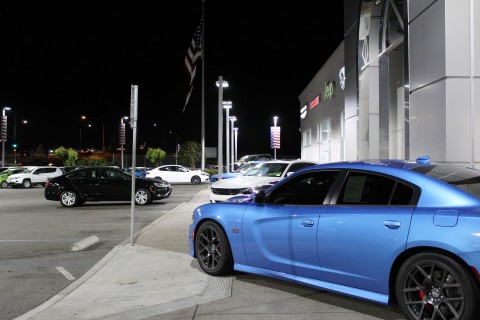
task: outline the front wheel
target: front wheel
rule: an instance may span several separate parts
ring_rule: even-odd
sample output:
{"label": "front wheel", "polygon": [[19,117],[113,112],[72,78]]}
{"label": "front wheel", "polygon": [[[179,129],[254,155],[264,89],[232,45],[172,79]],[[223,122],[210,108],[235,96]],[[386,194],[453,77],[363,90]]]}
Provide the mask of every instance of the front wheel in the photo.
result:
{"label": "front wheel", "polygon": [[63,191],[60,196],[60,203],[65,207],[72,207],[76,206],[79,202],[77,194],[75,192],[68,190],[64,191]]}
{"label": "front wheel", "polygon": [[8,183],[6,181],[2,181],[1,184],[1,188],[7,188],[8,187]]}
{"label": "front wheel", "polygon": [[227,236],[221,227],[213,222],[209,221],[202,224],[196,233],[195,238],[195,250],[198,261],[201,267],[207,274],[217,276],[232,272],[233,268],[233,259],[230,245]]}
{"label": "front wheel", "polygon": [[201,178],[198,176],[194,176],[191,178],[191,182],[193,185],[197,185],[201,183]]}
{"label": "front wheel", "polygon": [[24,188],[28,188],[32,187],[31,181],[28,179],[26,179],[22,181],[22,187]]}
{"label": "front wheel", "polygon": [[475,279],[471,275],[468,270],[450,257],[437,253],[421,253],[408,258],[400,269],[396,281],[396,295],[399,306],[406,316],[411,320],[426,319],[465,319],[474,319],[478,311],[479,289]]}
{"label": "front wheel", "polygon": [[135,201],[137,205],[144,205],[148,204],[152,201],[151,198],[151,194],[147,189],[141,188],[137,190],[135,194]]}

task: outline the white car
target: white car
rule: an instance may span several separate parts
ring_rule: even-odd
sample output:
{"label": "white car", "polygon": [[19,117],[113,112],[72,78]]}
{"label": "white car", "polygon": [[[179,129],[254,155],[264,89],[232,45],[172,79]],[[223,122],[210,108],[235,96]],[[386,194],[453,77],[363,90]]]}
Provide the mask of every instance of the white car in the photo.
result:
{"label": "white car", "polygon": [[222,202],[234,196],[256,193],[258,190],[267,188],[279,181],[288,175],[300,169],[314,165],[317,165],[318,163],[311,161],[293,160],[295,161],[269,161],[257,164],[257,165],[249,170],[242,176],[231,179],[219,180],[211,185],[210,196],[210,202]]}
{"label": "white car", "polygon": [[146,173],[145,178],[159,178],[163,180],[167,181],[171,183],[189,183],[197,185],[203,182],[209,182],[209,174],[199,170],[190,170],[182,166],[178,165],[164,165],[148,171]]}
{"label": "white car", "polygon": [[46,166],[40,167],[31,167],[27,170],[21,173],[10,175],[7,180],[7,185],[13,187],[20,186],[25,188],[29,188],[39,184],[44,186],[48,178],[59,176],[63,174],[62,170],[58,167]]}

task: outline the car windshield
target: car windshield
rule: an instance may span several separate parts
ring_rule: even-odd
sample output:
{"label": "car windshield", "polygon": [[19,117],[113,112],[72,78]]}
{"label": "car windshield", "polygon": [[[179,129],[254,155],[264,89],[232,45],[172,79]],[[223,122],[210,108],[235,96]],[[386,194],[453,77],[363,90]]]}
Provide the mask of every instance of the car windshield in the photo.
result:
{"label": "car windshield", "polygon": [[287,163],[261,163],[263,164],[259,164],[251,169],[245,173],[245,176],[252,176],[273,177],[281,177],[282,173],[284,172],[288,165]]}
{"label": "car windshield", "polygon": [[257,163],[248,163],[246,164],[245,164],[238,168],[238,172],[239,171],[245,172],[257,165],[259,164]]}
{"label": "car windshield", "polygon": [[477,197],[480,197],[480,171],[473,169],[465,167],[458,166],[447,164],[431,164],[431,165],[416,167],[410,170],[421,173],[432,177],[450,184],[455,186]]}
{"label": "car windshield", "polygon": [[36,169],[34,168],[30,169],[26,169],[23,173],[31,173]]}

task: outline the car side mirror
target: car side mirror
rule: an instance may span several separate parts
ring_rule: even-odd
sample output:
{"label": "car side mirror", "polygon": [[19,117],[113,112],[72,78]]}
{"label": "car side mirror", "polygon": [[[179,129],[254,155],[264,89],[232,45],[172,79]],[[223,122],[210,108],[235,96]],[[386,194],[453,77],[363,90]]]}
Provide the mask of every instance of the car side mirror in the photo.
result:
{"label": "car side mirror", "polygon": [[263,190],[259,190],[255,195],[254,202],[258,204],[264,204],[266,200],[265,191],[265,190],[261,189]]}

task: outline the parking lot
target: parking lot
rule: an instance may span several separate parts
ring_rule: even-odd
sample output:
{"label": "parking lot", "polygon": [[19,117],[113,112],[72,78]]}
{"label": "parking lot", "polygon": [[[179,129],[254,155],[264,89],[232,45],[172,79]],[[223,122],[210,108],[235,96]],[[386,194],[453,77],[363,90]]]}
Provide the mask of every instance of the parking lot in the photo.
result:
{"label": "parking lot", "polygon": [[[57,202],[44,200],[44,187],[35,187],[26,189],[10,188],[0,190],[0,218],[2,222],[0,226],[0,306],[0,319],[6,320],[15,318],[42,303],[80,277],[109,252],[115,246],[130,237],[130,213],[131,207],[129,202],[90,202],[76,208],[64,208]],[[170,198],[145,206],[137,206],[135,213],[135,229],[138,231],[178,205],[186,201],[203,188],[207,188],[206,184],[197,186],[180,184],[174,186],[174,190]],[[71,251],[73,244],[91,236],[97,236],[100,241],[87,249],[75,252]]]}

